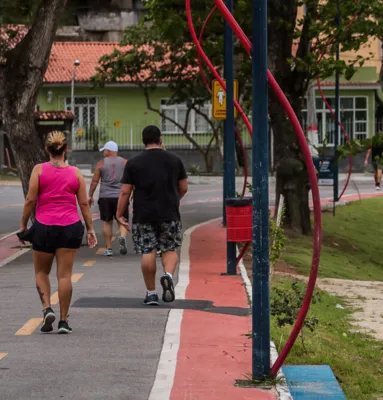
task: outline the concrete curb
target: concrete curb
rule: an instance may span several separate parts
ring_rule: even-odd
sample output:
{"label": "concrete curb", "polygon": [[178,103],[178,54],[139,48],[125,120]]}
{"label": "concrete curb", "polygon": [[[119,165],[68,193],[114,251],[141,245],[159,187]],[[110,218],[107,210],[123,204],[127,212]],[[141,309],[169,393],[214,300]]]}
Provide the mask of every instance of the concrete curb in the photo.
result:
{"label": "concrete curb", "polygon": [[[286,379],[281,368],[278,372],[277,378],[281,379],[285,383],[276,385],[276,389],[278,396],[280,400],[293,400],[292,396],[286,382]],[[250,304],[252,303],[252,285],[247,273],[244,263],[240,260],[239,265],[240,273],[245,285],[245,287]],[[278,353],[275,345],[273,341],[270,341],[270,358],[271,364],[274,364],[278,357]],[[238,256],[238,250],[237,253]]]}

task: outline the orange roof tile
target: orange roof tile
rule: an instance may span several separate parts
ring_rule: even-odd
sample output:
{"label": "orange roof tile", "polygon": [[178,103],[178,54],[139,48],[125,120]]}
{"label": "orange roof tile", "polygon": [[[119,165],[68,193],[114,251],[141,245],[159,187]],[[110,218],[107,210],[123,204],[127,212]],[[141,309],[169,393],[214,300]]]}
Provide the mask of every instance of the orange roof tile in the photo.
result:
{"label": "orange roof tile", "polygon": [[89,82],[90,78],[96,73],[96,68],[99,64],[98,61],[103,55],[112,53],[115,48],[119,48],[119,43],[99,42],[55,42],[52,47],[48,68],[45,75],[44,82],[49,83],[70,83],[72,79],[72,73],[74,69],[74,62],[77,58],[80,62],[80,64],[76,69],[75,78],[77,82]]}

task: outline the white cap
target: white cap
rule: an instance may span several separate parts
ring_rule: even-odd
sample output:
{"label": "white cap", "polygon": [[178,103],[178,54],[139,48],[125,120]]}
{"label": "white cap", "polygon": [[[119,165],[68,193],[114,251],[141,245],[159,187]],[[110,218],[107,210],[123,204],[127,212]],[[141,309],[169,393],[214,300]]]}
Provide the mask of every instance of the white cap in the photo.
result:
{"label": "white cap", "polygon": [[118,144],[113,141],[109,141],[99,150],[101,151],[108,150],[114,152],[118,152]]}

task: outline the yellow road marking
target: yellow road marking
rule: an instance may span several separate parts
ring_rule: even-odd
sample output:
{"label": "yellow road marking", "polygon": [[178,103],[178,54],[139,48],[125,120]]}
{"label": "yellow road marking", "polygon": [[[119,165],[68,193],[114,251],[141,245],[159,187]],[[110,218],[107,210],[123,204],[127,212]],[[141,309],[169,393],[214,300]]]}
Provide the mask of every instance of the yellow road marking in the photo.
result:
{"label": "yellow road marking", "polygon": [[43,319],[41,318],[32,318],[21,328],[17,331],[15,335],[21,336],[24,335],[31,335],[40,324],[42,323]]}
{"label": "yellow road marking", "polygon": [[55,305],[59,303],[58,292],[55,292],[51,297],[51,305]]}
{"label": "yellow road marking", "polygon": [[0,353],[0,360],[4,359],[8,354],[9,353]]}
{"label": "yellow road marking", "polygon": [[84,274],[80,273],[76,273],[78,274],[73,274],[71,278],[72,283],[76,283],[77,282],[82,278]]}
{"label": "yellow road marking", "polygon": [[106,248],[99,248],[97,252],[96,253],[97,255],[101,255],[102,254],[106,251]]}
{"label": "yellow road marking", "polygon": [[86,261],[83,265],[83,267],[92,267],[96,262],[96,260],[88,260],[90,261]]}
{"label": "yellow road marking", "polygon": [[181,213],[183,214],[188,214],[196,212],[196,210],[188,210],[190,211],[185,211]]}

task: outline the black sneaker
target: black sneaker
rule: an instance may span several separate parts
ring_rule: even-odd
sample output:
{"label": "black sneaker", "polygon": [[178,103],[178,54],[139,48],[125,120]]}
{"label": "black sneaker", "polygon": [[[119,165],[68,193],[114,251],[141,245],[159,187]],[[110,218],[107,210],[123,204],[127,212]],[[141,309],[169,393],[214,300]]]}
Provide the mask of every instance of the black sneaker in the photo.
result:
{"label": "black sneaker", "polygon": [[59,321],[58,328],[58,334],[68,334],[72,333],[72,328],[69,326],[67,321]]}
{"label": "black sneaker", "polygon": [[44,310],[44,316],[43,325],[42,325],[40,330],[44,333],[48,333],[53,331],[53,324],[56,318],[53,309],[50,307],[49,307]]}
{"label": "black sneaker", "polygon": [[120,252],[121,255],[126,255],[128,251],[127,248],[126,238],[124,237],[119,237]]}
{"label": "black sneaker", "polygon": [[159,303],[159,298],[157,294],[150,294],[152,295],[146,294],[146,296],[144,302],[145,305],[157,306]]}
{"label": "black sneaker", "polygon": [[175,299],[175,295],[174,286],[172,278],[169,275],[165,274],[161,277],[160,281],[163,291],[162,300],[165,302],[173,302]]}

